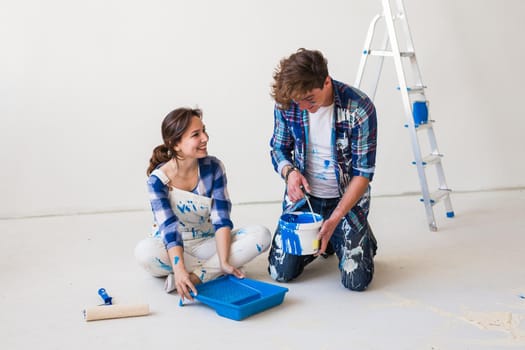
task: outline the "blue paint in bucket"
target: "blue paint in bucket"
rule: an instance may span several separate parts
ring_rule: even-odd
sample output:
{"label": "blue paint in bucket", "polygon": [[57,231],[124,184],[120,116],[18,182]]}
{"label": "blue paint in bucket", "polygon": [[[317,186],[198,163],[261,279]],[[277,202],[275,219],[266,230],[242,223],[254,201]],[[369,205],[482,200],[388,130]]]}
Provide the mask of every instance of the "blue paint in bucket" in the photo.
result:
{"label": "blue paint in bucket", "polygon": [[282,242],[282,249],[287,253],[293,255],[307,255],[316,253],[319,247],[319,242],[317,239],[317,235],[322,224],[323,219],[321,215],[309,212],[291,212],[282,215],[279,221],[279,226]]}

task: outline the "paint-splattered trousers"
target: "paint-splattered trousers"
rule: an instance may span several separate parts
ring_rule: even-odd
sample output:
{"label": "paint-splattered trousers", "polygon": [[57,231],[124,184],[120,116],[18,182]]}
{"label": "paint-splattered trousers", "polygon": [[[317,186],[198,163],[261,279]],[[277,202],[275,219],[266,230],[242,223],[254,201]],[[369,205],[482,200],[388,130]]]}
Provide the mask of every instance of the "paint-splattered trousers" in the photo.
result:
{"label": "paint-splattered trousers", "polygon": [[[184,241],[184,261],[185,267],[188,272],[192,272],[204,282],[215,278],[223,274],[216,249],[216,243],[214,238],[210,237]],[[265,226],[253,225],[231,231],[232,239],[229,261],[232,265],[238,268],[243,266],[268,249],[271,241],[271,233]],[[155,234],[142,240],[138,243],[135,249],[135,256],[139,264],[144,268],[152,275],[158,277],[168,276],[173,270],[164,244],[161,235]]]}
{"label": "paint-splattered trousers", "polygon": [[[330,242],[339,260],[339,268],[341,275],[341,282],[345,288],[356,291],[362,291],[366,289],[372,280],[374,272],[374,258],[377,248],[377,243],[367,219],[369,207],[369,197],[367,193],[341,221],[335,229]],[[268,271],[273,279],[280,282],[288,282],[298,277],[307,265],[317,258],[313,255],[291,255],[283,251],[279,225],[277,225],[268,257],[269,264]],[[319,213],[324,219],[328,219],[339,202],[339,198],[325,199],[310,196],[310,202],[314,212]],[[309,206],[305,204],[295,210],[309,212]]]}

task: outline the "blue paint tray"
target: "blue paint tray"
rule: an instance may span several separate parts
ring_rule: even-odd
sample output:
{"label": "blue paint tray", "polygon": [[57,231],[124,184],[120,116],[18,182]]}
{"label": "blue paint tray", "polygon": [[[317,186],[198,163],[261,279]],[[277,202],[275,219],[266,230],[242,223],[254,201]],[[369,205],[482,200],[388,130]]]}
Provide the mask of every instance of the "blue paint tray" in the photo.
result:
{"label": "blue paint tray", "polygon": [[226,275],[196,286],[198,294],[195,298],[202,303],[213,308],[220,316],[235,320],[241,320],[257,313],[278,305],[282,303],[286,292],[289,289],[264,282],[247,278],[239,279],[232,275]]}

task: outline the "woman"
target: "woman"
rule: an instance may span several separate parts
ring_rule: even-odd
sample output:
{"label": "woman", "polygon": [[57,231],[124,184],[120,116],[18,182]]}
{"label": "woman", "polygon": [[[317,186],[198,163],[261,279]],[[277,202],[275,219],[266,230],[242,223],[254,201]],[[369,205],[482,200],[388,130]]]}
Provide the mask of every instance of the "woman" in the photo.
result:
{"label": "woman", "polygon": [[218,158],[208,155],[207,146],[209,138],[202,120],[202,113],[200,109],[178,108],[168,114],[162,124],[162,135],[164,143],[154,148],[147,173],[149,177],[147,182],[150,200],[155,222],[153,235],[139,242],[135,250],[135,255],[140,264],[155,277],[167,276],[165,287],[167,292],[177,290],[182,299],[194,300],[189,292],[197,293],[195,285],[215,278],[225,274],[231,274],[239,278],[245,277],[241,267],[269,248],[272,233],[264,226],[254,226],[233,230],[233,224],[230,218],[231,204],[227,189],[227,181],[223,164]]}

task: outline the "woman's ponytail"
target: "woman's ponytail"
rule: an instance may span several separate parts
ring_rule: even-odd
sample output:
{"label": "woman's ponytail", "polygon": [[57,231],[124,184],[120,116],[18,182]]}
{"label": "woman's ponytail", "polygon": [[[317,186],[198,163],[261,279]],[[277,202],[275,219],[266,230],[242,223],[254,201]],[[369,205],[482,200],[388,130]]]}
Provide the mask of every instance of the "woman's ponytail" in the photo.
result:
{"label": "woman's ponytail", "polygon": [[149,162],[149,166],[147,170],[147,175],[149,176],[158,165],[165,162],[169,161],[171,158],[170,152],[167,146],[163,144],[154,148],[152,155]]}

